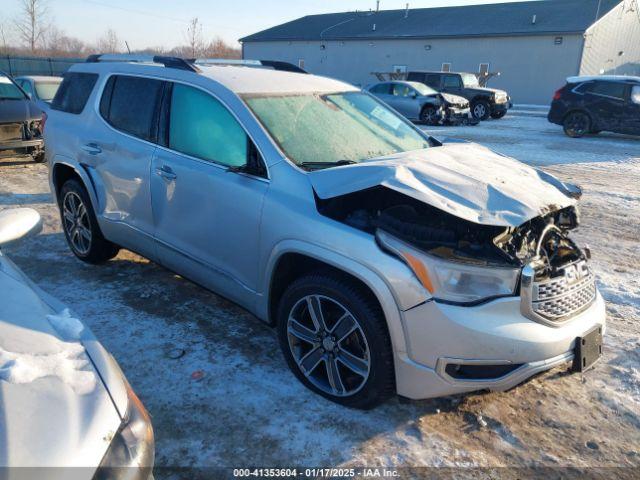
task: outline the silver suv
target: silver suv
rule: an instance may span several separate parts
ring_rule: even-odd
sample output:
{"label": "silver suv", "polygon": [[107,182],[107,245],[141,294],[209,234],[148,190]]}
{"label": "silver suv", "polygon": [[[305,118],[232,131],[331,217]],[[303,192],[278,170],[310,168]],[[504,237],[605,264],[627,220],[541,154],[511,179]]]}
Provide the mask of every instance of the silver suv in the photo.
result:
{"label": "silver suv", "polygon": [[228,65],[163,57],[126,59],[95,57],[67,73],[50,111],[45,131],[51,185],[59,205],[64,232],[72,252],[83,261],[98,264],[115,256],[121,247],[130,249],[240,304],[277,329],[285,360],[298,379],[312,390],[336,402],[358,408],[372,407],[394,393],[416,399],[484,389],[507,390],[541,371],[572,361],[574,370],[585,370],[599,358],[606,311],[584,251],[567,234],[579,224],[576,204],[579,188],[472,143],[441,144],[369,94],[337,80],[268,68],[256,63]]}

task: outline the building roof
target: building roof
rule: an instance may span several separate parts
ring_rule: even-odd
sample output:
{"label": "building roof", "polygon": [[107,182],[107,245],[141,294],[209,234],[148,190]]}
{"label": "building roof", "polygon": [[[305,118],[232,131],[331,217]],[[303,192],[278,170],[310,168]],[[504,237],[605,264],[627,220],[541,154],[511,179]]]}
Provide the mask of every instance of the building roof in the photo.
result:
{"label": "building roof", "polygon": [[598,19],[611,10],[621,0],[541,0],[533,1],[449,7],[400,10],[385,10],[377,12],[347,12],[306,16],[242,38],[241,42],[341,40],[372,39],[430,38],[559,34],[582,33]]}

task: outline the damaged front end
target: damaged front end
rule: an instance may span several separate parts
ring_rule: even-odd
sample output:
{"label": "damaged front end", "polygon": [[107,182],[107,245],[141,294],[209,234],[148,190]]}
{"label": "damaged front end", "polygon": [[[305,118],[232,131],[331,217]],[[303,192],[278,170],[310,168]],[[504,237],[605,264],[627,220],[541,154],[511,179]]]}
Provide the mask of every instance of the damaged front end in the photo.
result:
{"label": "damaged front end", "polygon": [[404,261],[424,287],[439,302],[461,305],[476,305],[499,297],[521,295],[522,313],[530,319],[551,325],[561,324],[589,306],[595,298],[595,281],[586,262],[588,255],[571,240],[568,233],[579,225],[578,209],[571,205],[538,216],[516,227],[478,224],[461,218],[391,189],[381,186],[375,187],[327,199],[316,198],[318,209],[321,214],[375,236],[380,247]]}

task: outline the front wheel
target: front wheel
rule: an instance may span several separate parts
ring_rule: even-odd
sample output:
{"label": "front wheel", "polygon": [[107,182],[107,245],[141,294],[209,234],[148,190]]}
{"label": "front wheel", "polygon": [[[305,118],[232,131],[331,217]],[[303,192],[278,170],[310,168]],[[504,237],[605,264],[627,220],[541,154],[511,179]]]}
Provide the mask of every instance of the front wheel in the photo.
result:
{"label": "front wheel", "polygon": [[495,119],[499,119],[503,118],[506,115],[507,111],[505,110],[501,110],[503,111],[499,111],[491,113],[491,118]]}
{"label": "front wheel", "polygon": [[435,107],[431,106],[432,105],[427,105],[421,110],[420,117],[421,122],[427,125],[437,125],[439,122],[439,117],[438,112]]}
{"label": "front wheel", "polygon": [[60,211],[63,228],[67,242],[71,250],[79,259],[88,263],[97,264],[104,262],[116,256],[119,250],[118,246],[105,239],[100,229],[88,195],[84,187],[76,179],[70,179],[62,186],[59,196]]}
{"label": "front wheel", "polygon": [[579,138],[590,132],[591,127],[591,122],[589,117],[586,113],[577,111],[568,114],[564,120],[563,125],[564,131],[566,135],[572,138]]}
{"label": "front wheel", "polygon": [[477,100],[472,103],[471,109],[473,117],[477,119],[483,121],[488,119],[491,113],[490,105],[487,101],[483,100]]}
{"label": "front wheel", "polygon": [[386,323],[380,307],[354,283],[331,274],[315,274],[299,278],[288,287],[280,302],[278,312],[278,331],[281,348],[290,369],[303,384],[313,391],[334,402],[350,407],[364,409],[372,408],[387,399],[394,391],[394,377],[392,351]]}

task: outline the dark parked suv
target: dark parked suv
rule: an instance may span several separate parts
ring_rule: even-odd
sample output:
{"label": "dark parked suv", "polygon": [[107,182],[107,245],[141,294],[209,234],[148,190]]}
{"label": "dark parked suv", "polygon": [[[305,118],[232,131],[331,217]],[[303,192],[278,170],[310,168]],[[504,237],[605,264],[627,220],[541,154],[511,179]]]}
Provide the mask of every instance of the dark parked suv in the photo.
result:
{"label": "dark parked suv", "polygon": [[0,71],[0,156],[23,154],[31,155],[36,162],[44,160],[43,147],[43,142],[41,130],[42,112],[20,87],[8,76]]}
{"label": "dark parked suv", "polygon": [[470,102],[472,116],[479,120],[485,120],[491,117],[497,119],[502,118],[512,105],[509,95],[504,91],[480,86],[477,77],[471,73],[439,72],[413,71],[408,73],[407,81],[421,82],[440,92],[444,92],[464,97]]}
{"label": "dark parked suv", "polygon": [[640,77],[614,76],[597,76],[593,77],[568,77],[566,85],[555,92],[548,117],[549,122],[563,126],[566,134],[571,137],[580,137],[589,133],[596,134],[602,131],[640,135]]}

